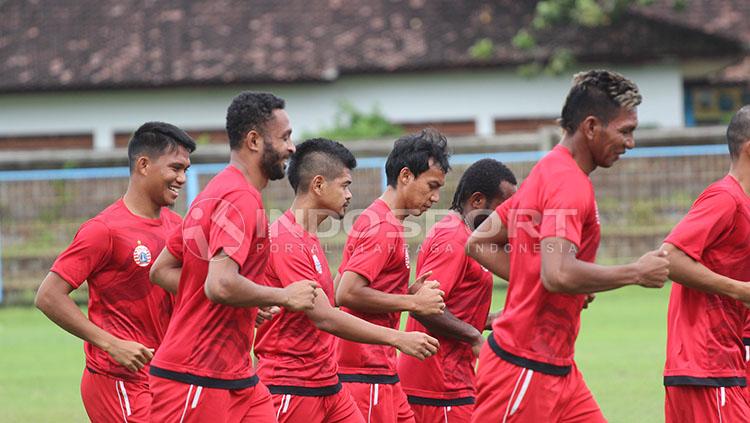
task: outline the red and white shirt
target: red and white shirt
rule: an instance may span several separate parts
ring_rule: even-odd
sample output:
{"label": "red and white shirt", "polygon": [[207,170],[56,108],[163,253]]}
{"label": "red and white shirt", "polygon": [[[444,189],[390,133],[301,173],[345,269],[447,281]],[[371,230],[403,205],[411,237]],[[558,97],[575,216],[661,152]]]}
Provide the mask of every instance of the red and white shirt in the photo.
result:
{"label": "red and white shirt", "polygon": [[501,315],[493,324],[493,334],[488,341],[495,353],[506,361],[547,374],[564,375],[569,373],[574,359],[574,347],[580,325],[580,315],[586,296],[547,292],[541,281],[541,240],[552,237],[563,238],[574,244],[577,260],[594,262],[600,239],[600,226],[594,190],[589,178],[579,167],[566,147],[558,145],[536,164],[516,194],[498,207],[496,211],[509,232],[510,264],[510,277],[505,306]]}
{"label": "red and white shirt", "polygon": [[[666,361],[664,375],[664,385],[736,386],[745,385],[745,351],[742,339],[748,310],[742,303],[725,296],[707,293],[683,286],[676,279],[672,285],[668,312]],[[734,177],[728,175],[722,179],[710,185],[697,199],[688,213],[672,231],[665,240],[714,272],[736,280],[750,281],[750,199]]]}
{"label": "red and white shirt", "polygon": [[[402,222],[398,220],[384,201],[378,198],[356,220],[345,244],[342,263],[339,269],[339,274],[349,271],[359,274],[369,281],[369,287],[390,294],[407,294],[410,273],[409,266],[408,245],[404,242]],[[364,375],[395,376],[397,368],[395,347],[357,343],[341,339],[339,342],[338,353],[339,373],[349,375]],[[340,307],[344,311],[369,322],[393,329],[399,329],[401,312],[383,313],[364,313],[345,307]]]}
{"label": "red and white shirt", "polygon": [[[481,332],[484,328],[491,303],[493,276],[490,272],[464,253],[465,244],[471,232],[458,213],[452,212],[433,226],[427,235],[420,249],[417,261],[417,274],[433,271],[429,279],[438,281],[445,294],[446,309],[457,318],[471,325]],[[453,339],[431,334],[439,340],[441,346],[436,354],[422,361],[404,354],[399,356],[399,372],[403,389],[411,400],[415,397],[445,400],[472,399],[475,395],[475,375],[474,366],[476,361],[470,344]],[[408,317],[406,331],[430,332],[413,317]],[[447,403],[445,405],[460,405]]]}
{"label": "red and white shirt", "polygon": [[150,373],[155,376],[196,385],[226,389],[240,389],[256,385],[258,379],[254,372],[250,355],[253,344],[256,307],[233,307],[212,302],[206,297],[204,288],[210,260],[221,250],[239,265],[239,274],[256,283],[262,283],[268,260],[268,223],[263,207],[261,194],[249,183],[238,169],[230,165],[214,177],[192,203],[181,228],[173,233],[166,248],[183,263],[174,313],[161,347],[153,358]]}
{"label": "red and white shirt", "polygon": [[[271,321],[264,322],[257,330],[257,340],[254,352],[258,358],[257,373],[263,383],[267,385],[273,394],[292,394],[303,391],[320,395],[333,394],[340,390],[336,357],[337,338],[329,333],[319,330],[304,312],[291,312],[283,308]],[[333,282],[324,251],[317,237],[297,223],[292,212],[288,210],[270,226],[270,256],[266,281],[267,286],[282,288],[303,279],[316,281],[333,307]],[[306,390],[294,388],[312,388]]]}
{"label": "red and white shirt", "polygon": [[[149,348],[159,348],[167,328],[173,306],[173,296],[166,291],[150,282],[149,271],[155,258],[164,247],[168,234],[180,225],[181,217],[167,208],[162,208],[159,219],[145,218],[132,214],[121,198],[81,226],[70,246],[57,257],[51,269],[74,288],[78,288],[84,281],[88,281],[89,292],[88,313],[91,322],[118,338],[138,342]],[[135,373],[117,363],[104,351],[87,342],[84,346],[87,367],[93,372],[128,381],[144,382],[148,380],[148,366]]]}

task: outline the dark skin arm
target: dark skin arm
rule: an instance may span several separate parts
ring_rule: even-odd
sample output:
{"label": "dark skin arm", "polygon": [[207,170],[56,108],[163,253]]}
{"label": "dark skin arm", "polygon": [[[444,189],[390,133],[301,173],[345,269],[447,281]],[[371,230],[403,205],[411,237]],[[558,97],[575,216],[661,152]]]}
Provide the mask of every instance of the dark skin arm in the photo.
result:
{"label": "dark skin arm", "polygon": [[133,372],[138,371],[152,359],[154,350],[134,341],[119,339],[93,323],[85,316],[69,295],[74,288],[54,272],[50,272],[43,281],[37,293],[35,300],[35,306],[40,310],[51,320],[66,331],[106,352],[117,362]]}
{"label": "dark skin arm", "polygon": [[149,275],[151,282],[159,286],[172,294],[177,294],[182,267],[182,262],[170,253],[168,249],[164,248],[153,264],[150,270]]}
{"label": "dark skin arm", "polygon": [[284,288],[270,287],[255,283],[239,274],[239,265],[221,250],[210,261],[204,289],[207,298],[215,303],[238,307],[282,306],[292,311],[300,311],[312,309],[318,286],[314,281],[304,280],[295,282]]}
{"label": "dark skin arm", "polygon": [[470,236],[466,243],[465,250],[466,254],[473,259],[496,275],[505,280],[509,280],[510,264],[510,256],[504,247],[508,242],[508,231],[497,213],[491,213]]}
{"label": "dark skin arm", "polygon": [[545,288],[550,292],[572,294],[586,294],[611,290],[630,285],[638,285],[650,288],[661,288],[667,279],[668,274],[666,252],[659,250],[646,253],[636,262],[624,265],[610,266],[604,266],[579,260],[576,257],[577,248],[567,239],[554,237],[542,239],[541,244],[541,278]]}
{"label": "dark skin arm", "polygon": [[475,356],[478,356],[478,351],[484,341],[481,332],[469,324],[457,318],[447,308],[442,315],[423,316],[416,314],[409,314],[413,317],[432,333],[444,337],[453,339],[470,344],[476,348]]}

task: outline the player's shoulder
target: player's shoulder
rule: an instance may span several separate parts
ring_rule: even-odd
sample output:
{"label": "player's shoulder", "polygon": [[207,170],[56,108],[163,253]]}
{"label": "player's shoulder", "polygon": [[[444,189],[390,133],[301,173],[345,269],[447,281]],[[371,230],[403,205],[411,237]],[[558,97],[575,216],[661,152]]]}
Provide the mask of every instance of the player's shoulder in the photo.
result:
{"label": "player's shoulder", "polygon": [[694,206],[707,203],[716,204],[722,204],[726,206],[739,207],[743,202],[744,192],[738,192],[737,187],[733,185],[735,182],[726,177],[713,183],[704,190],[695,201]]}
{"label": "player's shoulder", "polygon": [[181,224],[182,222],[182,216],[173,210],[167,207],[163,207],[161,213],[163,213],[163,220],[167,221],[173,224]]}

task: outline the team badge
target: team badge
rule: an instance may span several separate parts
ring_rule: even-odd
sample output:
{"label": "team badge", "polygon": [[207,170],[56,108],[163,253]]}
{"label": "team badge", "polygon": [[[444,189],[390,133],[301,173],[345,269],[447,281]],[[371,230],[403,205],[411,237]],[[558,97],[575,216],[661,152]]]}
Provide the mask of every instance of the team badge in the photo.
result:
{"label": "team badge", "polygon": [[141,241],[138,241],[138,245],[136,247],[133,252],[133,258],[135,263],[140,267],[144,267],[150,264],[152,258],[150,250],[146,246],[141,244]]}
{"label": "team badge", "polygon": [[320,274],[324,273],[323,272],[322,266],[320,261],[317,255],[313,254],[312,256],[316,271]]}

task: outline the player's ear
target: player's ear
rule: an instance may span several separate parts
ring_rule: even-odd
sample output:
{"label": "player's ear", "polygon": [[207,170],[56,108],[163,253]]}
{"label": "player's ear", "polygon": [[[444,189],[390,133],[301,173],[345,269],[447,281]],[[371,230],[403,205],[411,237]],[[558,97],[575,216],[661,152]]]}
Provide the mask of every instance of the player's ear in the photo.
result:
{"label": "player's ear", "polygon": [[408,167],[403,167],[399,173],[399,175],[398,179],[401,183],[405,185],[412,181],[414,177],[413,173],[410,171]]}
{"label": "player's ear", "polygon": [[322,195],[323,187],[323,186],[325,182],[325,178],[321,175],[317,175],[312,179],[311,184],[311,190],[318,195]]}
{"label": "player's ear", "polygon": [[479,192],[475,192],[469,197],[470,205],[471,203],[473,209],[481,209],[485,208],[486,203],[486,199],[485,195]]}
{"label": "player's ear", "polygon": [[600,129],[601,121],[593,115],[589,115],[579,124],[579,128],[578,130],[582,132],[586,139],[592,140]]}
{"label": "player's ear", "polygon": [[254,129],[247,132],[244,139],[243,138],[243,143],[250,151],[257,152],[261,150],[263,142],[263,138],[261,134]]}
{"label": "player's ear", "polygon": [[137,173],[143,176],[146,176],[150,167],[152,163],[149,157],[145,155],[140,155],[136,160],[134,169],[134,173]]}

